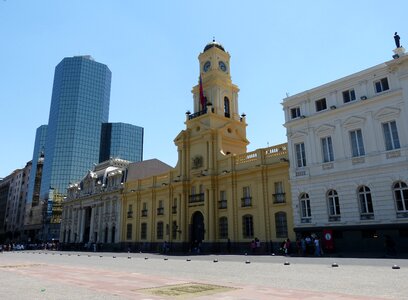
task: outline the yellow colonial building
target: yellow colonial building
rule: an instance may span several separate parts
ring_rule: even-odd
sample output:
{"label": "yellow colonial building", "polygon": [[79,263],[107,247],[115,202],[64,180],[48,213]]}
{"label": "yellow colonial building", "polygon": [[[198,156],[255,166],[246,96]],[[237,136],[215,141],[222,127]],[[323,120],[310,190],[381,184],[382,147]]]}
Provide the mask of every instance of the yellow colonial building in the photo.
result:
{"label": "yellow colonial building", "polygon": [[214,41],[207,45],[199,56],[200,76],[198,84],[192,88],[193,100],[193,112],[186,112],[185,128],[174,140],[178,154],[178,162],[175,168],[162,174],[145,178],[128,174],[122,194],[120,239],[125,247],[137,250],[152,251],[161,250],[165,244],[168,249],[176,251],[222,251],[247,252],[252,241],[259,240],[260,249],[253,249],[258,252],[271,251],[272,241],[275,247],[286,238],[294,239],[290,190],[289,183],[289,168],[287,144],[283,144],[247,152],[248,140],[246,136],[246,116],[238,113],[238,87],[232,83],[230,73],[230,56],[220,44]]}

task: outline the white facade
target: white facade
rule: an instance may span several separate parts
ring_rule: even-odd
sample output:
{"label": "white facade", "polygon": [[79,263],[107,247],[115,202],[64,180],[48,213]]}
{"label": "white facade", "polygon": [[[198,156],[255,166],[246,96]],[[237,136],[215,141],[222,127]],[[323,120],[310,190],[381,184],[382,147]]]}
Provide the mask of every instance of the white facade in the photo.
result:
{"label": "white facade", "polygon": [[400,57],[352,75],[284,99],[285,125],[287,132],[290,163],[290,173],[295,232],[340,228],[351,230],[356,228],[369,229],[376,235],[375,229],[385,230],[398,229],[400,234],[406,235],[408,220],[408,56],[401,53]]}
{"label": "white facade", "polygon": [[120,238],[120,229],[121,195],[123,188],[123,184],[126,178],[126,168],[130,162],[119,159],[112,159],[96,166],[94,170],[88,172],[81,182],[70,185],[67,191],[67,197],[63,203],[60,237],[61,243],[118,243]]}

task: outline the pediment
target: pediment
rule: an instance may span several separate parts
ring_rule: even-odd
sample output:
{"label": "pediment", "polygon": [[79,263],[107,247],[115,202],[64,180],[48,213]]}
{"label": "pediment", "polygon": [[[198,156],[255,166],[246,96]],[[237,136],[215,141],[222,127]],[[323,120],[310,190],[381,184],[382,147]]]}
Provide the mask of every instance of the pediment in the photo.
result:
{"label": "pediment", "polygon": [[327,124],[324,124],[320,126],[316,129],[316,134],[320,136],[322,135],[326,135],[334,132],[335,128],[335,126]]}
{"label": "pediment", "polygon": [[397,108],[391,107],[384,107],[375,113],[374,116],[375,119],[380,120],[385,119],[398,117],[398,114],[399,116],[401,110]]}
{"label": "pediment", "polygon": [[300,139],[305,137],[306,135],[307,137],[307,133],[302,131],[298,131],[296,132],[295,132],[291,134],[290,133],[290,137],[289,135],[290,139]]}
{"label": "pediment", "polygon": [[348,128],[362,126],[364,123],[366,119],[366,118],[358,116],[354,116],[347,118],[343,123],[343,127]]}

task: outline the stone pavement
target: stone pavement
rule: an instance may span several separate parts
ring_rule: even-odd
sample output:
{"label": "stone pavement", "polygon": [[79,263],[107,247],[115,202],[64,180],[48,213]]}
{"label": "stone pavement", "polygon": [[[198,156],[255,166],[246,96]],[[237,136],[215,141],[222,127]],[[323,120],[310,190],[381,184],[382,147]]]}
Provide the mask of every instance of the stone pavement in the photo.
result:
{"label": "stone pavement", "polygon": [[[0,299],[141,299],[145,300],[162,299],[193,299],[197,300],[220,299],[224,300],[275,299],[331,299],[335,300],[352,299],[408,299],[408,261],[395,259],[358,259],[336,258],[337,267],[332,267],[335,258],[301,258],[273,256],[206,255],[198,256],[166,256],[150,254],[100,253],[39,251],[23,251],[0,253]],[[391,269],[394,264],[400,265],[400,269]]]}

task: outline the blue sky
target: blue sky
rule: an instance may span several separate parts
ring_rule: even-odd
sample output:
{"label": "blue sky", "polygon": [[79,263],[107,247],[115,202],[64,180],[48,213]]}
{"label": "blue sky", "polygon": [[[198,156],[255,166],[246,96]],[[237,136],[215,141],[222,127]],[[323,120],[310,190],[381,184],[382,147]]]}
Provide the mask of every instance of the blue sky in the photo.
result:
{"label": "blue sky", "polygon": [[408,2],[404,0],[388,2],[374,0],[310,1],[231,1],[187,1],[163,1],[46,0],[29,1],[17,0],[0,0],[0,125],[2,129],[0,153],[0,177],[5,177],[17,168],[22,168],[32,157],[36,127],[48,123],[54,68],[63,58],[78,55],[91,55],[96,61],[106,64],[112,72],[110,122],[125,122],[145,127],[144,159],[157,158],[173,166],[177,163],[177,152],[173,140],[184,127],[185,112],[192,109],[191,89],[198,81],[199,74],[198,55],[214,36],[231,55],[231,73],[233,82],[239,86],[239,111],[247,114],[247,136],[250,142],[248,151],[267,146],[286,142],[283,113],[281,103],[286,94],[292,95],[392,59],[394,46],[393,33],[398,30],[403,47],[408,38],[406,17]]}

